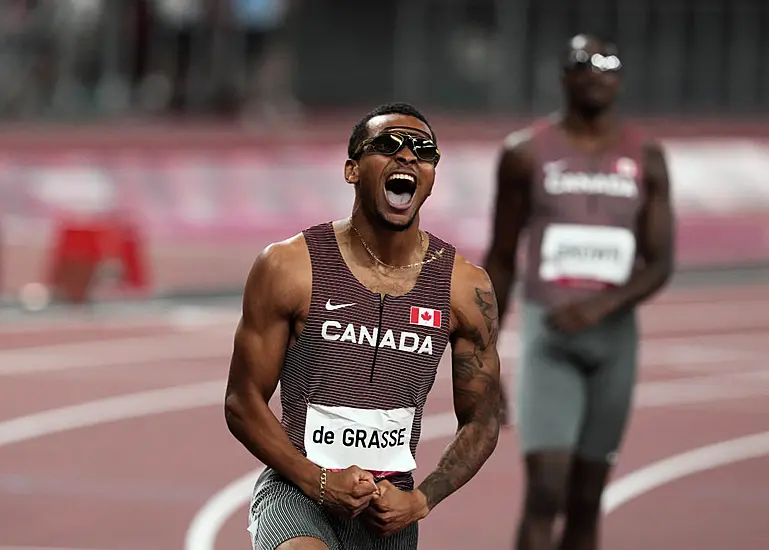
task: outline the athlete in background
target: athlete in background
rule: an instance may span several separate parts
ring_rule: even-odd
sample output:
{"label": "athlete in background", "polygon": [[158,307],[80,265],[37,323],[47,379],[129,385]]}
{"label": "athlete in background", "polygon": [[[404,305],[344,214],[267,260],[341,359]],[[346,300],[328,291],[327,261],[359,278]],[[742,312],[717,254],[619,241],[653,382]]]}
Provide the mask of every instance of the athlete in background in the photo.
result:
{"label": "athlete in background", "polygon": [[[527,263],[520,309],[521,354],[517,372],[515,412],[526,475],[523,511],[517,533],[517,550],[595,550],[598,546],[600,500],[625,431],[635,382],[638,338],[636,306],[659,291],[669,279],[674,265],[674,223],[666,163],[660,145],[619,121],[613,105],[620,86],[621,64],[616,45],[591,35],[574,36],[563,61],[562,83],[566,102],[564,112],[507,137],[498,167],[493,236],[484,264],[498,295],[500,326],[506,315],[515,278],[519,239],[525,228],[528,238]],[[560,543],[554,541],[553,525],[560,514],[565,514],[565,527]]]}
{"label": "athlete in background", "polygon": [[[499,430],[499,361],[497,351],[497,301],[487,274],[455,253],[454,247],[419,228],[419,209],[431,193],[440,156],[433,132],[423,115],[408,104],[389,104],[369,112],[352,130],[344,172],[347,182],[356,188],[351,218],[314,226],[285,241],[269,245],[255,261],[245,286],[242,317],[236,332],[225,404],[226,421],[232,434],[267,467],[255,485],[249,516],[253,549],[416,550],[419,521],[475,475],[496,447]],[[439,362],[448,343],[452,350],[453,398],[459,429],[433,472],[414,490],[413,476],[424,405],[433,384]],[[278,421],[267,404],[281,381],[282,421]]]}

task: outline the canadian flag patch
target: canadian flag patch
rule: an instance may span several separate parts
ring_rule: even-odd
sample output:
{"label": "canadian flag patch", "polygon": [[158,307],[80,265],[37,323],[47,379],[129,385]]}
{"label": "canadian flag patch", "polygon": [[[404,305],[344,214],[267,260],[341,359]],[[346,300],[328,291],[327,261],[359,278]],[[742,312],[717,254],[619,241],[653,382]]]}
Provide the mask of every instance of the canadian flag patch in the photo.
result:
{"label": "canadian flag patch", "polygon": [[413,306],[411,306],[410,313],[410,324],[415,325],[437,327],[441,327],[441,311],[432,309]]}

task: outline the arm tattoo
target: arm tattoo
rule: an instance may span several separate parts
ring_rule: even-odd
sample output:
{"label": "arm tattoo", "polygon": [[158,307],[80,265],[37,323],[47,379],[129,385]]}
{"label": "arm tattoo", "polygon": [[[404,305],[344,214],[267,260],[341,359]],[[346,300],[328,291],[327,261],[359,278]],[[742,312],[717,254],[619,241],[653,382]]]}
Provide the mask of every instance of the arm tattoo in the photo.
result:
{"label": "arm tattoo", "polygon": [[425,494],[428,506],[431,509],[470,480],[490,456],[496,445],[499,432],[499,398],[500,392],[498,376],[499,365],[495,347],[499,330],[496,298],[493,291],[475,288],[476,304],[486,325],[480,328],[464,322],[464,330],[461,336],[473,345],[454,351],[452,358],[452,371],[455,409],[460,429],[440,460],[435,471],[424,480],[419,488]]}
{"label": "arm tattoo", "polygon": [[494,346],[497,342],[499,326],[498,328],[498,306],[496,297],[493,289],[487,290],[476,288],[476,303],[484,319],[489,338],[487,343],[483,349],[493,344]]}

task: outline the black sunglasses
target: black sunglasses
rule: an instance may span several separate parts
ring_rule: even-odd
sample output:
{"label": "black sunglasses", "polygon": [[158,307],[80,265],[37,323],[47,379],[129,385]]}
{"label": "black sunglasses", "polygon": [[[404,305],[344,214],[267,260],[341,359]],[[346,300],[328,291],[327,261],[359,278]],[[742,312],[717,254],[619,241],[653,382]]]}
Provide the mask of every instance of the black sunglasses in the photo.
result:
{"label": "black sunglasses", "polygon": [[433,162],[436,166],[440,158],[440,152],[433,140],[424,138],[416,137],[404,133],[392,132],[387,132],[368,138],[361,143],[352,158],[357,159],[362,155],[364,151],[391,156],[395,154],[407,145],[418,159],[427,162]]}
{"label": "black sunglasses", "polygon": [[623,67],[618,56],[614,55],[590,54],[584,50],[574,50],[569,56],[566,68],[570,70],[576,70],[594,69],[600,72],[617,72]]}

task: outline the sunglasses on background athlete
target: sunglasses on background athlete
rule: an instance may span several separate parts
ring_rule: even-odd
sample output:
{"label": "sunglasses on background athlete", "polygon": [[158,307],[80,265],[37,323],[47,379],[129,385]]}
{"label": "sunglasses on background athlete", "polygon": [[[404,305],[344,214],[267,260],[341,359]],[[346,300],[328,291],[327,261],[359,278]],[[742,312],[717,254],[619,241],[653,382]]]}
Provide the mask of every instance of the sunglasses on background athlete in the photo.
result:
{"label": "sunglasses on background athlete", "polygon": [[380,154],[389,156],[393,156],[405,146],[408,146],[414,154],[419,160],[434,163],[436,166],[440,158],[440,152],[433,140],[429,139],[412,136],[404,133],[396,132],[387,132],[368,138],[361,143],[352,159],[357,159],[365,152]]}
{"label": "sunglasses on background athlete", "polygon": [[600,72],[618,72],[622,66],[620,59],[615,55],[605,55],[598,53],[591,54],[583,50],[575,50],[569,56],[567,67],[568,70],[594,70]]}

